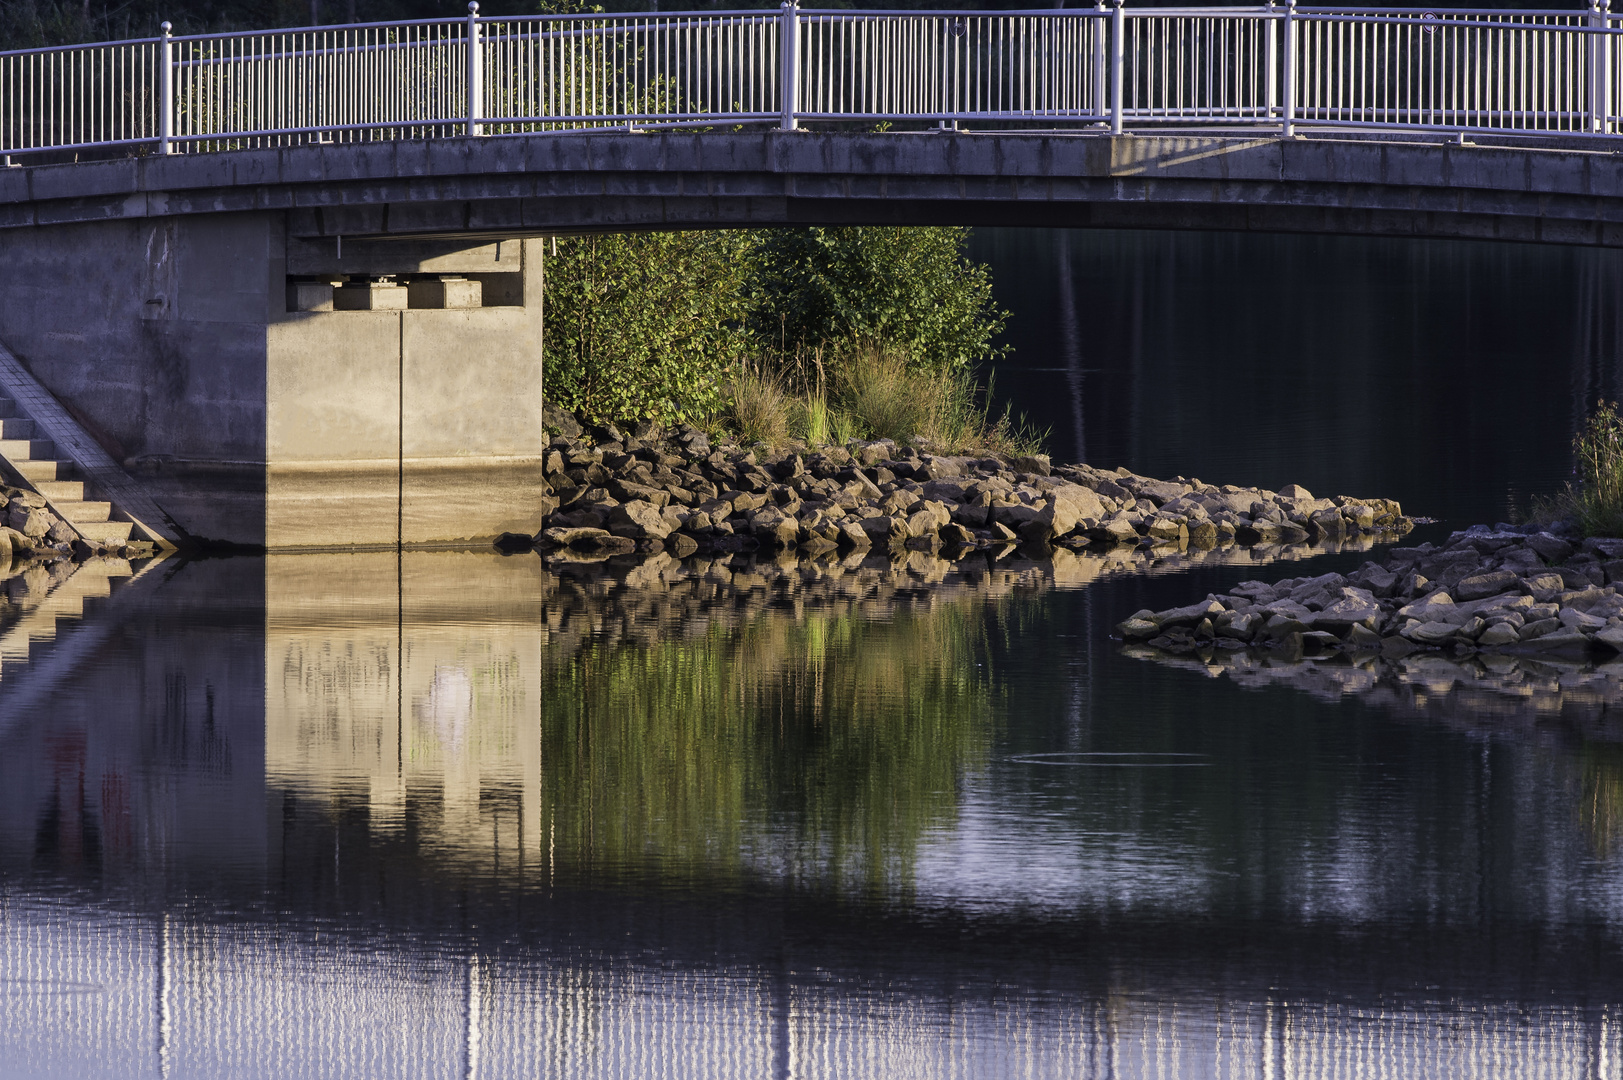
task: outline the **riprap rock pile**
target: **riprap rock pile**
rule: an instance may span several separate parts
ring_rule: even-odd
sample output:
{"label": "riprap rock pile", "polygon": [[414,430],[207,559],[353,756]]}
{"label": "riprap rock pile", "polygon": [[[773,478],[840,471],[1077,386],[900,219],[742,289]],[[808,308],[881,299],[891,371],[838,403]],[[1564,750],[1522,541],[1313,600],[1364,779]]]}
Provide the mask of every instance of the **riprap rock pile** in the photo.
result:
{"label": "riprap rock pile", "polygon": [[1371,562],[1349,576],[1334,573],[1275,582],[1247,581],[1226,595],[1210,595],[1201,603],[1159,612],[1140,611],[1116,627],[1124,638],[1171,652],[1253,647],[1299,653],[1345,650],[1379,651],[1390,658],[1429,648],[1467,654],[1482,651],[1612,653],[1623,651],[1623,597],[1616,586],[1623,580],[1623,540],[1590,538],[1583,541],[1502,526],[1454,533],[1445,544],[1393,549],[1384,567]]}
{"label": "riprap rock pile", "polygon": [[1413,526],[1393,500],[1344,497],[1317,499],[1295,484],[1278,491],[1215,485],[1181,477],[1167,481],[1082,465],[1053,467],[1046,455],[952,456],[927,453],[886,440],[764,453],[730,444],[713,446],[702,432],[680,427],[668,436],[649,426],[631,435],[612,427],[598,430],[599,440],[559,436],[543,459],[547,484],[545,527],[533,538],[504,536],[503,545],[526,543],[606,554],[663,550],[683,558],[694,553],[795,549],[811,554],[833,551],[975,549],[1020,544],[1036,548],[1135,545],[1171,550],[1206,549],[1229,544],[1294,544],[1405,532]]}

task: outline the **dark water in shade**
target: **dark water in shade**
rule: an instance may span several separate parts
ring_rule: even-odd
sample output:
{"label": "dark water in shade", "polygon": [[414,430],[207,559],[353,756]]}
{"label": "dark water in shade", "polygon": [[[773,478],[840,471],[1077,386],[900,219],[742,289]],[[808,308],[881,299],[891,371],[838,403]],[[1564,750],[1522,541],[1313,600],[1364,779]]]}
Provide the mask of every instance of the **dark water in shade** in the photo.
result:
{"label": "dark water in shade", "polygon": [[994,266],[996,299],[1014,314],[1005,337],[1015,352],[997,371],[998,390],[1051,434],[1054,455],[1156,476],[1186,475],[1216,482],[1272,487],[1300,482],[1316,494],[1376,494],[1400,499],[1408,511],[1464,524],[1497,521],[1568,479],[1570,434],[1598,397],[1623,397],[1622,257],[1619,253],[1524,245],[1202,233],[1007,230],[974,233],[972,255]]}
{"label": "dark water in shade", "polygon": [[[1313,693],[1290,681],[1245,683],[1120,655],[1107,627],[1138,607],[1164,607],[1256,575],[1292,576],[1360,562],[1356,552],[1261,568],[1211,562],[1106,573],[1102,563],[849,570],[657,563],[600,570],[463,552],[163,562],[132,578],[14,579],[0,614],[0,1077],[1503,1077],[1619,1077],[1623,1056],[1623,740],[1605,695],[1555,669],[1531,675],[1514,724],[1453,684],[1412,682],[1408,698]],[[1005,232],[976,241],[998,255],[1021,349],[1001,384],[1100,465],[1402,498],[1410,509],[1465,524],[1560,481],[1581,403],[1615,382],[1608,263],[1544,249],[1102,234],[1057,239]],[[1081,435],[1067,379],[1082,360]]]}

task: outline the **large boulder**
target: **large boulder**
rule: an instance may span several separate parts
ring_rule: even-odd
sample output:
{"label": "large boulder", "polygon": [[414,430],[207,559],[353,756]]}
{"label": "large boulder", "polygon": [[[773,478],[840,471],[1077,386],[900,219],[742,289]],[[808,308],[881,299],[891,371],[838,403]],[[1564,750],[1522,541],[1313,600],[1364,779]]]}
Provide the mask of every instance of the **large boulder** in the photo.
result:
{"label": "large boulder", "polygon": [[800,525],[797,518],[770,505],[754,512],[749,519],[749,530],[763,547],[792,547],[797,543]]}
{"label": "large boulder", "polygon": [[581,425],[574,415],[550,402],[543,400],[542,426],[567,438],[578,438],[582,433]]}
{"label": "large boulder", "polygon": [[1089,531],[1090,538],[1099,542],[1120,545],[1136,545],[1140,539],[1140,535],[1131,522],[1122,514],[1118,514]]}
{"label": "large boulder", "polygon": [[1525,543],[1549,563],[1558,563],[1568,558],[1573,552],[1573,544],[1547,533],[1539,533],[1528,537]]}
{"label": "large boulder", "polygon": [[673,525],[661,514],[660,509],[650,502],[625,502],[610,511],[607,521],[607,530],[614,535],[629,537],[636,540],[654,539],[662,540],[673,531]]}
{"label": "large boulder", "polygon": [[1378,625],[1382,615],[1382,608],[1367,592],[1353,588],[1343,588],[1335,591],[1339,596],[1330,604],[1312,617],[1314,628],[1345,635],[1356,624],[1372,630]]}
{"label": "large boulder", "polygon": [[8,512],[6,524],[30,539],[40,539],[46,536],[56,521],[53,515],[41,508],[20,505],[14,500]]}

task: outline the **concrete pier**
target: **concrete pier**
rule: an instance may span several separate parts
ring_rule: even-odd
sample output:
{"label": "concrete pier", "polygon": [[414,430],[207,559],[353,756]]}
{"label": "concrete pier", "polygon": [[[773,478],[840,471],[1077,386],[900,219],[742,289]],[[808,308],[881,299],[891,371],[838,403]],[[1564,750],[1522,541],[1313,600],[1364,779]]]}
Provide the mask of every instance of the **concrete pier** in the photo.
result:
{"label": "concrete pier", "polygon": [[186,539],[279,548],[480,542],[507,530],[534,531],[542,449],[541,241],[444,240],[347,246],[346,258],[288,240],[282,211],[261,211],[8,229],[0,243],[1,340],[144,487]]}

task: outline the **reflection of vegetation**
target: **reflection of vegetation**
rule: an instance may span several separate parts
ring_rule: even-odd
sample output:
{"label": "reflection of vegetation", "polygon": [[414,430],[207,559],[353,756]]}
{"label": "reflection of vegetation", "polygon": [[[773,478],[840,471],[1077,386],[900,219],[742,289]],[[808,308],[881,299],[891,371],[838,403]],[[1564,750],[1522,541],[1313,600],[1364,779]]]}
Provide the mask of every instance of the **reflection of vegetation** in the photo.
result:
{"label": "reflection of vegetation", "polygon": [[741,870],[755,851],[793,876],[875,885],[904,879],[922,834],[953,818],[958,775],[988,754],[993,692],[985,664],[984,607],[977,600],[873,622],[853,612],[808,614],[796,620],[769,613],[737,633],[713,630],[694,640],[641,647],[593,645],[567,662],[548,682],[543,719],[543,784],[552,842],[561,858],[573,852],[586,865],[634,864],[646,858],[698,868]]}
{"label": "reflection of vegetation", "polygon": [[1586,742],[1580,754],[1582,767],[1579,812],[1580,821],[1595,853],[1604,859],[1614,851],[1623,832],[1623,746]]}

